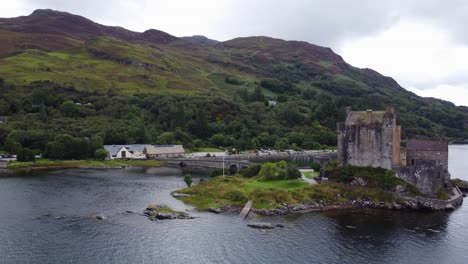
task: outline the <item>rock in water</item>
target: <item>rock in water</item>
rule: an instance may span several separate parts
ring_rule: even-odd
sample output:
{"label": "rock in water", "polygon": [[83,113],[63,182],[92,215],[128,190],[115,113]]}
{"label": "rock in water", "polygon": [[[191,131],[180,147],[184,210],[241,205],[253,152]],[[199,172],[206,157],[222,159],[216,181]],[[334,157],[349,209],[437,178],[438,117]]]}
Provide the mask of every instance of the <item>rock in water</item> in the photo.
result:
{"label": "rock in water", "polygon": [[212,212],[213,213],[218,214],[222,213],[222,210],[219,208],[210,208],[209,207],[208,212]]}
{"label": "rock in water", "polygon": [[107,218],[103,215],[98,215],[97,214],[96,219],[100,220],[104,220]]}
{"label": "rock in water", "polygon": [[273,229],[275,228],[272,224],[268,223],[250,223],[246,225],[249,227],[259,229]]}
{"label": "rock in water", "polygon": [[162,205],[151,205],[146,208],[146,210],[142,213],[146,216],[152,221],[157,220],[161,220],[182,219],[192,219],[194,218],[190,216],[184,212],[181,212],[175,211],[166,206]]}

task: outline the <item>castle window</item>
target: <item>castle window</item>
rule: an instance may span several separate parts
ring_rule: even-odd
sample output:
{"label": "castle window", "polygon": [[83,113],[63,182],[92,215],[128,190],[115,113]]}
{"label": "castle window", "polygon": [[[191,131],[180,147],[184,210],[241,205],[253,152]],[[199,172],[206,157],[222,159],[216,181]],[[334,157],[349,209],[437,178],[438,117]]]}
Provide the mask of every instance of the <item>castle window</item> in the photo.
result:
{"label": "castle window", "polygon": [[442,177],[441,176],[441,173],[439,171],[438,173],[438,178]]}
{"label": "castle window", "polygon": [[414,159],[411,159],[411,165],[415,165],[415,163]]}

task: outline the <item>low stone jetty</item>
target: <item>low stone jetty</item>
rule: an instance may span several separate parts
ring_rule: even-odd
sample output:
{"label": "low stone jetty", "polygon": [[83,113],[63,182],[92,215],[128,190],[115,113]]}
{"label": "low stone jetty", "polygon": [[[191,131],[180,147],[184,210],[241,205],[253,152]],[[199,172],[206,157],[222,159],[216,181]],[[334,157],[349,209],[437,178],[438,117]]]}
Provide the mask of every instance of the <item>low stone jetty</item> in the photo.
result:
{"label": "low stone jetty", "polygon": [[246,218],[248,215],[252,207],[253,203],[252,199],[251,201],[250,199],[245,205],[243,209],[241,210],[240,215],[241,218]]}

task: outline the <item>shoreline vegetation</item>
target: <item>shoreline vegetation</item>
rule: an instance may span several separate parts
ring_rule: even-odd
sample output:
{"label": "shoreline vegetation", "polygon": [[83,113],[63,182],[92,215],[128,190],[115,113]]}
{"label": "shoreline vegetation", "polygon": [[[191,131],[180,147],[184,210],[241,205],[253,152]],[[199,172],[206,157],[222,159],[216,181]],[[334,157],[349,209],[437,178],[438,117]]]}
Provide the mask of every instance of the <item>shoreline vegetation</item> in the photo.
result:
{"label": "shoreline vegetation", "polygon": [[250,179],[246,179],[240,176],[229,176],[227,177],[218,177],[202,182],[194,186],[173,192],[172,195],[183,202],[193,206],[199,210],[218,213],[225,212],[232,212],[239,213],[248,200],[253,200],[252,212],[257,214],[266,216],[285,215],[291,213],[306,213],[310,212],[340,209],[360,209],[371,208],[376,209],[432,211],[439,210],[453,210],[461,204],[456,203],[440,206],[436,203],[445,201],[441,200],[431,199],[419,196],[409,197],[399,196],[381,189],[356,186],[333,182],[326,182],[310,185],[300,179],[292,180],[265,181],[257,177]]}
{"label": "shoreline vegetation", "polygon": [[39,160],[29,162],[25,162],[13,161],[8,163],[7,169],[13,172],[18,171],[25,171],[45,169],[58,169],[81,168],[120,168],[132,166],[149,167],[159,167],[164,165],[163,161],[153,160],[105,160],[101,161],[95,160],[59,160],[41,159],[37,159]]}
{"label": "shoreline vegetation", "polygon": [[[172,195],[186,203],[194,206],[199,210],[219,213],[226,211],[239,212],[247,201],[253,201],[252,212],[262,215],[282,215],[295,212],[306,212],[336,209],[363,208],[374,208],[398,210],[452,210],[462,203],[457,195],[455,199],[447,195],[443,197],[433,198],[422,195],[415,187],[392,175],[390,171],[381,168],[359,167],[347,166],[343,168],[326,168],[331,181],[324,181],[317,184],[310,184],[300,178],[288,177],[272,178],[263,172],[271,172],[272,176],[278,174],[270,168],[273,164],[264,164],[258,173],[254,175],[240,171],[241,175],[222,177],[218,176],[208,180],[204,180],[194,186],[176,191]],[[281,168],[281,163],[275,164]]]}
{"label": "shoreline vegetation", "polygon": [[[369,188],[351,186],[339,183],[327,182],[311,185],[301,179],[266,181],[257,176],[253,178],[248,179],[238,176],[217,177],[201,182],[197,185],[191,187],[176,191],[176,197],[186,203],[195,206],[198,210],[207,211],[214,208],[230,211],[239,211],[248,200],[254,200],[253,210],[257,212],[261,212],[266,209],[270,211],[281,210],[282,208],[294,205],[317,203],[317,207],[322,208],[333,207],[331,208],[349,207],[348,202],[354,200],[366,200],[381,203],[391,204],[397,202],[402,202],[402,200],[395,198],[381,190]],[[262,213],[267,214],[266,210]]]}

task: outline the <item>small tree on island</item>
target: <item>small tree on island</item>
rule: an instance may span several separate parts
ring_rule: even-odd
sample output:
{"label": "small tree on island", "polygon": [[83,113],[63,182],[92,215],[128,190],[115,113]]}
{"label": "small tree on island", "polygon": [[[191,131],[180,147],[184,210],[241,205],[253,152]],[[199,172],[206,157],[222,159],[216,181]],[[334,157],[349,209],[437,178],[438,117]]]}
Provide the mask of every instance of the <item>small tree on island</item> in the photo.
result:
{"label": "small tree on island", "polygon": [[185,183],[186,183],[189,188],[191,187],[193,180],[192,176],[191,174],[187,174],[183,177],[185,178],[183,179]]}

